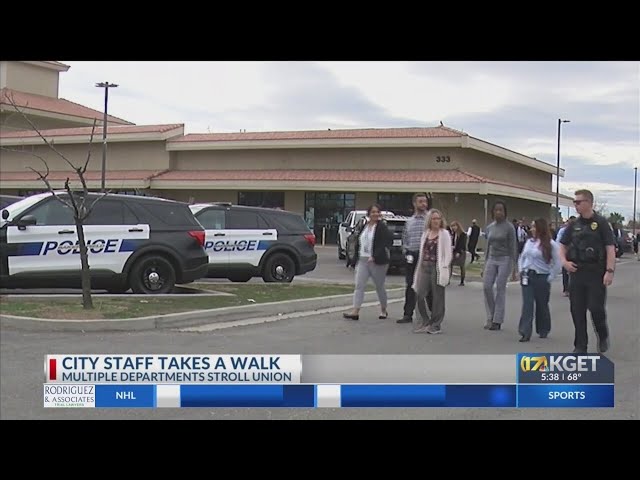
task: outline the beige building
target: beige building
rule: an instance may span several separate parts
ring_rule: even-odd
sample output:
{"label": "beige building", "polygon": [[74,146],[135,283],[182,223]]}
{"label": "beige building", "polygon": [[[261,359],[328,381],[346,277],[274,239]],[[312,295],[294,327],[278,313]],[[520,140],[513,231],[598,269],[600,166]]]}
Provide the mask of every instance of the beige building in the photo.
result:
{"label": "beige building", "polygon": [[[373,203],[379,203],[386,209],[405,214],[410,213],[412,193],[431,192],[435,207],[442,209],[448,220],[456,219],[468,226],[474,217],[482,224],[490,221],[490,207],[498,197],[507,201],[509,218],[550,217],[551,206],[555,201],[552,185],[555,166],[484,141],[448,127],[243,133],[185,134],[183,125],[127,125],[114,123],[108,126],[108,154],[106,184],[110,190],[161,196],[189,202],[227,201],[234,203],[282,208],[300,213],[321,239],[323,234],[327,243],[334,243],[338,225],[352,209],[364,209]],[[74,175],[64,160],[44,144],[36,133],[3,128],[0,137],[0,192],[10,194],[26,194],[43,189],[42,182],[27,167],[42,168],[42,163],[33,153],[45,159],[51,172],[49,177],[54,187],[62,187],[65,179]],[[76,127],[42,131],[44,135],[54,141],[59,152],[76,164],[84,163],[88,149],[91,127]],[[93,146],[88,176],[90,188],[100,188],[101,144],[99,139]],[[569,205],[570,198],[561,195],[561,205]],[[94,135],[102,137],[99,128]]]}
{"label": "beige building", "polygon": [[[69,66],[55,61],[4,61],[0,62],[0,123],[3,131],[31,129],[31,124],[21,115],[16,113],[15,105],[22,110],[38,129],[64,128],[91,125],[97,119],[97,125],[103,125],[103,112],[98,111],[59,97],[59,74],[69,70]],[[132,125],[132,123],[112,116],[108,116],[108,125]]]}

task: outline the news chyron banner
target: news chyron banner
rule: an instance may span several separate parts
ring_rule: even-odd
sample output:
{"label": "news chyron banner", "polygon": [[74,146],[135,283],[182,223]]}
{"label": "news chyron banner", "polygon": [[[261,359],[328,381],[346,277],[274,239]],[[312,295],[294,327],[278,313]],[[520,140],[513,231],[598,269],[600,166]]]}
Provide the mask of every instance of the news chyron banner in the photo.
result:
{"label": "news chyron banner", "polygon": [[186,408],[190,407],[313,408],[413,407],[436,408],[582,408],[614,407],[614,364],[603,355],[524,353],[516,355],[239,355],[151,355],[141,354],[119,355],[46,355],[44,365],[44,408]]}

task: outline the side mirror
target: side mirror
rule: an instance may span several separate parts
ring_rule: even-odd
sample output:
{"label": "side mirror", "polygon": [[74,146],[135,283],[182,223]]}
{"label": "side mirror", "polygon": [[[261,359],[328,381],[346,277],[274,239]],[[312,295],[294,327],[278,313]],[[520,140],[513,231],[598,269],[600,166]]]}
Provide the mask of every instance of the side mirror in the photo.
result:
{"label": "side mirror", "polygon": [[37,224],[37,218],[32,215],[27,215],[22,217],[13,224],[19,228],[19,230],[24,230],[28,226],[33,226]]}
{"label": "side mirror", "polygon": [[8,210],[4,209],[6,210],[3,210],[1,215],[3,220],[7,220],[8,219],[10,214]]}
{"label": "side mirror", "polygon": [[346,228],[346,232],[349,233],[353,232],[354,230],[354,228],[347,226]]}

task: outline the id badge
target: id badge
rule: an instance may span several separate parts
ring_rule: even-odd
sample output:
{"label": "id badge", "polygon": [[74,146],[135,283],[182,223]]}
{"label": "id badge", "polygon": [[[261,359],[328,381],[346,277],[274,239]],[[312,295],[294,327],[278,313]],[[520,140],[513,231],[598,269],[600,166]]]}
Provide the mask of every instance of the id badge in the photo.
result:
{"label": "id badge", "polygon": [[527,275],[523,275],[521,278],[521,285],[524,286],[528,286],[528,277]]}
{"label": "id badge", "polygon": [[407,263],[409,264],[413,264],[414,260],[414,259],[413,255],[407,255],[406,258]]}

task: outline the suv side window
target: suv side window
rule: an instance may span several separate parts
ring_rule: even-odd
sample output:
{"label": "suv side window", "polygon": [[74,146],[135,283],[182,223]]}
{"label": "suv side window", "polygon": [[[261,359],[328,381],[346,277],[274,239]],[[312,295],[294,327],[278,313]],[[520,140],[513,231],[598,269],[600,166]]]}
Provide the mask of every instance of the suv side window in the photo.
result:
{"label": "suv side window", "polygon": [[228,216],[227,229],[244,229],[248,230],[260,228],[258,218],[258,213],[239,210],[230,210]]}
{"label": "suv side window", "polygon": [[261,229],[265,230],[271,228],[267,220],[270,217],[267,217],[263,215],[259,215],[257,216],[258,224],[258,228]]}
{"label": "suv side window", "polygon": [[26,214],[35,216],[37,221],[36,225],[40,226],[55,225],[74,225],[75,223],[71,209],[64,205],[59,201],[53,198],[51,198],[37,206]]}
{"label": "suv side window", "polygon": [[226,228],[225,223],[225,211],[220,209],[208,209],[197,215],[197,219],[206,230],[222,230]]}
{"label": "suv side window", "polygon": [[[98,201],[84,223],[87,225],[134,225],[138,223],[137,219],[133,215],[123,202],[119,200],[113,200],[105,198]],[[93,199],[88,201],[94,201]]]}

